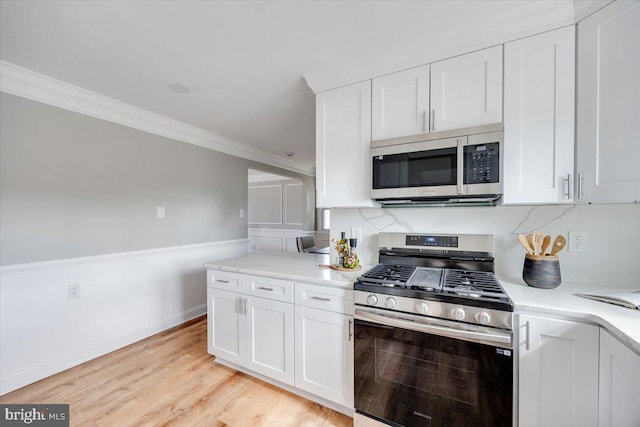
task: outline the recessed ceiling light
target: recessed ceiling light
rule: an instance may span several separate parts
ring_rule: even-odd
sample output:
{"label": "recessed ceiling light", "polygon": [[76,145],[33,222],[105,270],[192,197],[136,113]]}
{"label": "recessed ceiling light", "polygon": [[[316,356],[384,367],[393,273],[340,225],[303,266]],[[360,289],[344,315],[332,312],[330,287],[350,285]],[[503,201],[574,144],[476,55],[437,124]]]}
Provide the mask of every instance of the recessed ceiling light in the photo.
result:
{"label": "recessed ceiling light", "polygon": [[190,93],[191,89],[179,83],[169,83],[167,86],[169,90],[170,90],[176,93],[183,94]]}
{"label": "recessed ceiling light", "polygon": [[284,154],[288,157],[292,157],[294,156],[294,152],[285,152]]}

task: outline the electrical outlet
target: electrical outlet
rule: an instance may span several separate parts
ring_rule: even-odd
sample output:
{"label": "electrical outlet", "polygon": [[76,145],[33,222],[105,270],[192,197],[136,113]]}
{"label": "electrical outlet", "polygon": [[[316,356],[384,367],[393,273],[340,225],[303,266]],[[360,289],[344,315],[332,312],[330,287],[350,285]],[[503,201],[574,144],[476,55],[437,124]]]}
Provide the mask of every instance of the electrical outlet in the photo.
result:
{"label": "electrical outlet", "polygon": [[241,208],[239,210],[239,216],[240,218],[244,218],[245,216],[245,210]]}
{"label": "electrical outlet", "polygon": [[164,219],[166,214],[165,207],[159,206],[157,206],[157,218],[160,219]]}
{"label": "electrical outlet", "polygon": [[580,231],[569,231],[569,250],[573,252],[587,252],[587,233]]}
{"label": "electrical outlet", "polygon": [[68,299],[79,298],[81,295],[81,290],[80,283],[76,283],[72,284],[68,284]]}

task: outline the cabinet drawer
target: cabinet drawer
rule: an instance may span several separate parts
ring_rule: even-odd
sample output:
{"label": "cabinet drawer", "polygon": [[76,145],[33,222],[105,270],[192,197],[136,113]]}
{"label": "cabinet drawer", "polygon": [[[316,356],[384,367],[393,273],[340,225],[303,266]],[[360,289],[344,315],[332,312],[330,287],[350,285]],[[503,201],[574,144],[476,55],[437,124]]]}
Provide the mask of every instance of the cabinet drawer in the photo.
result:
{"label": "cabinet drawer", "polygon": [[246,280],[248,281],[248,288],[245,292],[248,294],[279,301],[293,303],[294,299],[293,289],[294,287],[292,281],[256,276],[246,276]]}
{"label": "cabinet drawer", "polygon": [[246,290],[245,276],[244,275],[209,269],[211,270],[207,270],[207,286],[225,290],[238,292]]}
{"label": "cabinet drawer", "polygon": [[336,288],[325,286],[301,283],[296,283],[296,305],[304,306],[329,311],[347,314],[353,314],[353,291],[349,289]]}

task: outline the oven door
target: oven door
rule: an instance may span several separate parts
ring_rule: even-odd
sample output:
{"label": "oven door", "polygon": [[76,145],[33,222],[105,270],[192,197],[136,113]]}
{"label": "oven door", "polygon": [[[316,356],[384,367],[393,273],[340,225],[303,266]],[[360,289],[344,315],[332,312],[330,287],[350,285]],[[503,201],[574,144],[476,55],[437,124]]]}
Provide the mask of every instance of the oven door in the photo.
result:
{"label": "oven door", "polygon": [[357,308],[355,312],[355,407],[356,413],[396,426],[511,426],[513,422],[513,366],[512,333],[444,320],[367,308]]}
{"label": "oven door", "polygon": [[443,139],[371,148],[372,164],[372,185],[370,194],[373,199],[449,196],[464,194],[463,178],[463,149],[466,143],[467,137]]}

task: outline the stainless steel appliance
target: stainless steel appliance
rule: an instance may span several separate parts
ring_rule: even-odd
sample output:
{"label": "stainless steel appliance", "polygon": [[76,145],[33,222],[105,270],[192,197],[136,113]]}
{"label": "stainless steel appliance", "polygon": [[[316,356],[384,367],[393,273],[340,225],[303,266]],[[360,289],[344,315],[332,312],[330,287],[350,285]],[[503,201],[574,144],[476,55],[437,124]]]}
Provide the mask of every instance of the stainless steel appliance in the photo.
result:
{"label": "stainless steel appliance", "polygon": [[465,235],[381,233],[379,237],[379,264],[358,278],[354,285],[355,293],[355,414],[354,425],[358,427],[383,425],[406,426],[511,426],[514,420],[513,351],[513,304],[494,275],[493,235]]}
{"label": "stainless steel appliance", "polygon": [[377,141],[371,141],[372,177],[370,196],[384,205],[445,203],[443,204],[466,203],[496,204],[503,190],[502,182],[503,158],[502,151],[503,131],[502,123],[471,128]]}

